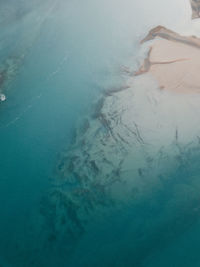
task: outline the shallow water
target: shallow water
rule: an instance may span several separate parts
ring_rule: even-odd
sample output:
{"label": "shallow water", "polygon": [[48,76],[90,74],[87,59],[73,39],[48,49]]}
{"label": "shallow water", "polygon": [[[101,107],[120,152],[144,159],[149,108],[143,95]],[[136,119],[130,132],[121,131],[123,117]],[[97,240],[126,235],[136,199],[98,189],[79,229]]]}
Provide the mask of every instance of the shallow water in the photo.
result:
{"label": "shallow water", "polygon": [[[1,34],[0,41],[0,58],[3,65],[8,58],[13,66],[9,82],[4,89],[8,100],[0,105],[0,138],[1,142],[0,165],[0,245],[0,265],[5,266],[112,266],[199,266],[198,248],[199,234],[198,197],[199,151],[183,151],[184,162],[173,167],[164,162],[163,173],[171,179],[165,179],[164,187],[156,185],[138,203],[134,200],[121,208],[110,207],[104,216],[95,218],[86,226],[86,233],[70,254],[66,255],[64,243],[55,241],[54,246],[43,251],[34,250],[38,243],[43,242],[43,235],[34,234],[30,235],[30,229],[34,223],[35,232],[40,231],[40,223],[35,216],[40,208],[41,200],[51,186],[52,179],[56,175],[54,170],[61,152],[71,144],[76,126],[92,108],[92,104],[104,90],[121,86],[124,78],[120,73],[120,65],[127,65],[133,68],[137,65],[136,57],[139,51],[139,41],[149,29],[160,24],[184,32],[197,31],[189,21],[191,13],[188,1],[165,1],[152,0],[145,4],[138,0],[82,1],[46,0],[42,1],[32,0],[27,3],[22,0],[0,2],[0,11],[3,15],[0,21]],[[151,188],[151,183],[147,185]]]}

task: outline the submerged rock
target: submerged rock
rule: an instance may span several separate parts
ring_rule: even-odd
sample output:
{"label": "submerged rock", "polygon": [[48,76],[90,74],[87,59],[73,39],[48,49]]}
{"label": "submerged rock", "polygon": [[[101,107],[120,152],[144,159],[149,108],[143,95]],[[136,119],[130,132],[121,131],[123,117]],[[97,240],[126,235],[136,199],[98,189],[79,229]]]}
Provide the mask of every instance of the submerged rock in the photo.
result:
{"label": "submerged rock", "polygon": [[190,0],[192,9],[192,19],[195,19],[200,17],[200,0]]}

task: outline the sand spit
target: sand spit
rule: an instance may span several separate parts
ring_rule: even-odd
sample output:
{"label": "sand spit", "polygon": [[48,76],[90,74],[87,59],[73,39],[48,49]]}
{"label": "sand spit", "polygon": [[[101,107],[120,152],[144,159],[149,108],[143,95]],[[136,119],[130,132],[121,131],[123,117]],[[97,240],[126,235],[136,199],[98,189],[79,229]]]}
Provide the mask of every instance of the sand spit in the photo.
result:
{"label": "sand spit", "polygon": [[150,31],[148,35],[141,41],[142,44],[147,41],[155,39],[155,41],[151,45],[147,56],[139,70],[135,72],[135,76],[137,76],[148,72],[158,81],[160,89],[165,89],[174,91],[182,93],[200,93],[200,78],[198,70],[200,69],[200,39],[193,36],[184,37],[178,34],[161,26],[158,26]]}
{"label": "sand spit", "polygon": [[150,40],[152,40],[156,38],[157,37],[171,41],[183,43],[183,44],[191,46],[198,48],[200,48],[200,39],[195,36],[183,36],[175,32],[164,27],[160,25],[149,31],[149,32],[145,38],[141,41],[141,45],[142,44]]}

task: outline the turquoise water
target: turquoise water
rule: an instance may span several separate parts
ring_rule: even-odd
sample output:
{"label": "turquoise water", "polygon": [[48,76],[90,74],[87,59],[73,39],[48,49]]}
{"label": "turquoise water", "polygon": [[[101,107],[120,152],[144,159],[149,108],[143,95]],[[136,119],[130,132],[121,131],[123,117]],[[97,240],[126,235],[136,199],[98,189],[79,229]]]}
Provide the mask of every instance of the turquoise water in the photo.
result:
{"label": "turquoise water", "polygon": [[[95,18],[93,14],[86,22],[88,11],[85,7],[85,13],[77,25],[77,18],[84,9],[77,9],[78,2],[74,3],[70,2],[65,4],[58,0],[56,6],[54,1],[46,1],[38,6],[38,2],[27,3],[10,1],[1,4],[2,8],[7,8],[7,13],[2,23],[3,35],[1,39],[2,45],[1,51],[2,61],[13,56],[19,57],[26,53],[24,60],[17,65],[18,70],[6,89],[7,101],[1,104],[1,111],[0,134],[2,142],[0,158],[1,165],[0,196],[2,205],[0,209],[1,219],[1,252],[2,262],[4,257],[10,260],[12,266],[17,266],[17,262],[13,263],[14,251],[17,243],[22,239],[21,244],[26,237],[29,225],[29,219],[33,210],[37,209],[43,193],[48,190],[49,180],[53,175],[53,170],[56,164],[58,153],[71,142],[77,120],[81,119],[81,114],[86,111],[94,98],[99,92],[100,88],[110,83],[109,72],[113,72],[114,66],[111,60],[120,61],[114,57],[113,49],[120,50],[118,44],[109,41],[111,29],[106,29],[108,25],[104,25],[105,32],[97,33],[95,26],[90,24],[89,19]],[[25,14],[16,18],[16,14],[24,9]],[[101,20],[97,19],[96,23],[100,28]],[[42,20],[35,25],[35,18]],[[38,237],[34,242],[40,242]],[[105,34],[106,39],[101,38]]]}
{"label": "turquoise water", "polygon": [[30,229],[33,223],[37,233],[37,217],[34,217],[40,207],[41,200],[51,186],[51,181],[55,175],[55,168],[61,151],[70,145],[74,136],[74,130],[77,124],[92,107],[93,103],[106,88],[121,86],[123,79],[119,74],[120,64],[134,65],[139,48],[138,42],[147,30],[158,24],[164,23],[168,25],[179,23],[185,13],[180,10],[178,17],[175,7],[182,8],[181,1],[174,1],[174,11],[171,12],[170,4],[165,4],[152,1],[152,5],[157,5],[156,13],[148,4],[144,6],[140,1],[84,1],[36,1],[10,1],[0,2],[0,11],[3,15],[0,24],[2,34],[0,38],[0,58],[3,65],[8,58],[15,67],[9,83],[4,90],[8,100],[0,105],[0,138],[1,142],[0,167],[0,266],[18,266],[22,267],[35,266],[136,266],[199,266],[200,260],[198,255],[199,231],[199,199],[198,194],[199,184],[198,180],[199,172],[198,162],[200,157],[198,150],[183,151],[181,161],[173,168],[164,163],[164,175],[171,179],[163,179],[163,186],[156,186],[141,200],[131,202],[123,208],[112,208],[102,219],[95,218],[87,227],[87,231],[74,250],[67,255],[62,242],[55,242],[54,246],[39,252],[33,249],[43,240],[43,233],[30,235]]}

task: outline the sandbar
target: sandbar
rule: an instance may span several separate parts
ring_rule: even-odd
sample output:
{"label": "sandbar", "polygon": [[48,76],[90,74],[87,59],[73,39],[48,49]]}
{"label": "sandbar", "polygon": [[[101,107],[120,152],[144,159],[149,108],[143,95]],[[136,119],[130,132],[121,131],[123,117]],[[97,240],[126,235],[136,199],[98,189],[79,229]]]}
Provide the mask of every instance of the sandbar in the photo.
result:
{"label": "sandbar", "polygon": [[165,28],[160,25],[149,32],[149,34],[143,39],[141,43],[151,40],[156,39],[150,45],[148,54],[139,70],[135,72],[135,76],[141,75],[148,72],[157,80],[160,89],[165,90],[163,89],[170,90],[175,92],[184,93],[200,93],[200,39],[194,36],[190,36],[186,37]]}

